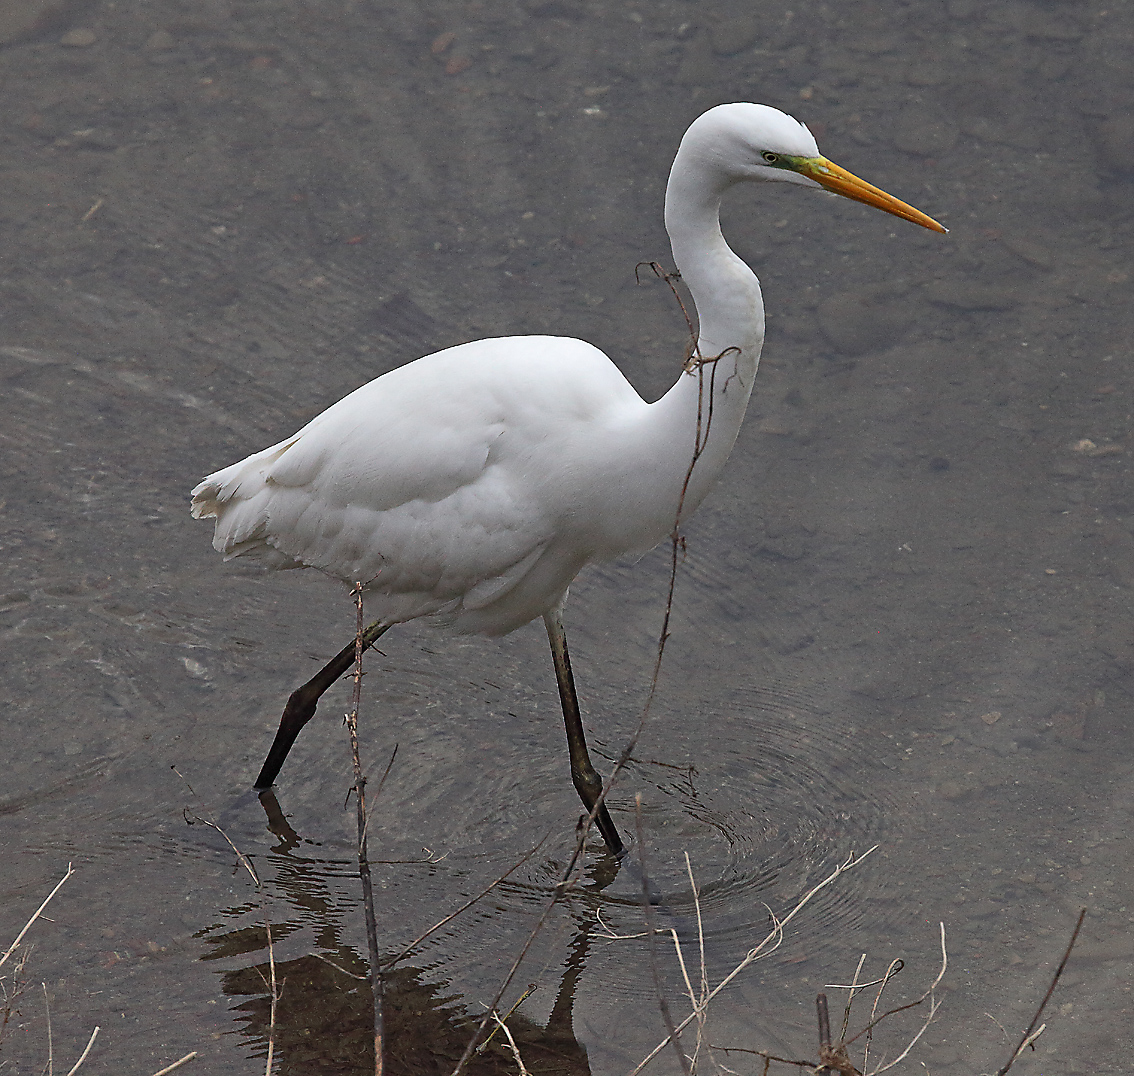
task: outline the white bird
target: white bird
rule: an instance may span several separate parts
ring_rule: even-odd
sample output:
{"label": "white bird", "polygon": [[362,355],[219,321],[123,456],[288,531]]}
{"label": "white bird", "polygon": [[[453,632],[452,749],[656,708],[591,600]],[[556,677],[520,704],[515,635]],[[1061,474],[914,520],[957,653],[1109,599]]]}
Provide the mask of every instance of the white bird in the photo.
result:
{"label": "white bird", "polygon": [[[758,278],[726,244],[718,223],[722,195],[738,182],[783,182],[844,195],[943,233],[942,225],[824,159],[806,125],[769,106],[736,102],[711,108],[688,127],[671,169],[665,200],[665,221],[676,265],[694,300],[699,324],[696,349],[668,393],[648,404],[602,351],[577,339],[541,335],[486,339],[455,346],[394,369],[351,393],[283,441],[207,477],[193,491],[192,514],[216,519],[213,546],[227,558],[253,556],[270,569],[316,567],[348,583],[365,583],[367,609],[378,617],[365,634],[369,646],[392,625],[427,615],[443,617],[456,631],[501,636],[542,615],[549,635],[564,712],[574,784],[612,853],[623,847],[601,797],[602,783],[588,756],[560,613],[570,583],[586,564],[654,547],[699,505],[720,473],[738,434],[753,386],[764,335],[764,311]],[[302,726],[313,716],[318,697],[354,663],[354,642],[290,698],[256,788],[270,787]]]}

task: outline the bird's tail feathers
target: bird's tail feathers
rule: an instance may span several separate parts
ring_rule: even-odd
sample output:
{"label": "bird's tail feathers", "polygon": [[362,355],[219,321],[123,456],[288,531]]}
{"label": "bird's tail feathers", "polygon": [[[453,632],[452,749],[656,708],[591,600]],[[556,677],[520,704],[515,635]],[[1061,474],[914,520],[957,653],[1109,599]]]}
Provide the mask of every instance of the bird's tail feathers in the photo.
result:
{"label": "bird's tail feathers", "polygon": [[213,542],[214,549],[224,554],[226,560],[244,556],[252,556],[271,569],[303,567],[295,558],[272,547],[267,541],[271,492],[268,477],[272,464],[292,445],[289,439],[208,476],[192,490],[191,512],[194,518],[212,518],[216,520]]}

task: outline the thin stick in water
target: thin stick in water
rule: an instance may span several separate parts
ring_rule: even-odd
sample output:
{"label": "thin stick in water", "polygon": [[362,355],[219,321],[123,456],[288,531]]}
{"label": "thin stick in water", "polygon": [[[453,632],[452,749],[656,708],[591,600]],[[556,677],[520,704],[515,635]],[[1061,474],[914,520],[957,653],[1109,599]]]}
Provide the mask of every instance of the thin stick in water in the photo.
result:
{"label": "thin stick in water", "polygon": [[[937,976],[933,982],[917,1000],[891,1009],[876,1018],[872,1018],[869,1023],[853,1036],[845,1042],[848,1046],[864,1035],[869,1033],[875,1027],[888,1017],[915,1007],[919,1006],[928,999],[932,999],[935,990],[945,975],[948,964],[944,923],[940,921],[939,926],[942,961],[941,967]],[[931,1009],[935,1012],[938,1004],[931,1000]],[[895,1062],[891,1062],[886,1068],[891,1067]]]}
{"label": "thin stick in water", "polygon": [[73,868],[69,862],[67,871],[63,878],[59,881],[30,918],[12,943],[0,958],[0,967],[4,964],[19,945],[25,935],[34,923],[41,915],[48,904],[67,880],[75,873]]}
{"label": "thin stick in water", "polygon": [[270,994],[270,1018],[267,1057],[266,1064],[266,1076],[273,1076],[275,1037],[277,1010],[279,995],[276,976],[276,966],[274,958],[274,948],[270,923],[265,922],[265,927],[268,945],[270,976],[269,984]]}
{"label": "thin stick in water", "polygon": [[831,1037],[829,1017],[828,1000],[824,993],[819,993],[816,999],[818,1029],[820,1049],[831,1047]]}
{"label": "thin stick in water", "polygon": [[920,1005],[928,998],[930,1007],[920,1027],[899,1054],[892,1060],[869,1071],[869,1076],[877,1076],[895,1067],[905,1059],[929,1027],[942,1003],[936,997],[935,991],[946,973],[948,962],[944,922],[939,923],[942,964],[937,977],[921,997],[915,1002],[892,1009],[866,1026],[858,1035],[865,1033],[869,1036],[871,1029],[888,1016]]}
{"label": "thin stick in water", "polygon": [[357,810],[359,874],[362,885],[370,968],[370,982],[373,1000],[373,1040],[375,1056],[375,1076],[383,1076],[383,993],[371,873],[367,855],[367,816],[364,775],[358,746],[357,723],[361,695],[363,655],[366,649],[364,641],[363,584],[356,582],[352,590],[356,611],[355,666],[351,709],[347,717],[347,725],[352,754]]}
{"label": "thin stick in water", "polygon": [[[878,987],[877,993],[872,1006],[869,1019],[874,1021],[884,992],[892,978],[904,968],[904,961],[900,958],[895,958],[890,964]],[[868,1029],[864,1046],[863,1063],[864,1070],[869,1067],[869,1059],[872,1043],[873,1031]],[[846,1032],[845,1028],[841,1037],[845,1039]]]}
{"label": "thin stick in water", "polygon": [[[223,828],[212,817],[207,808],[205,810],[209,817],[203,818],[184,807],[183,816],[188,825],[199,823],[217,831],[229,845],[240,863],[248,873],[257,887],[262,889],[262,883],[254,866],[249,858],[234,843]],[[199,799],[191,784],[180,772],[175,765],[171,765],[171,770],[179,776],[193,796]]]}
{"label": "thin stick in water", "polygon": [[67,1074],[67,1076],[74,1076],[86,1059],[100,1031],[100,1027],[96,1025],[84,1050],[74,1065]]}
{"label": "thin stick in water", "polygon": [[1081,911],[1062,959],[1054,975],[1046,993],[1019,1044],[1008,1062],[997,1072],[996,1076],[1005,1076],[1013,1064],[1023,1051],[1036,1038],[1032,1034],[1053,992],[1069,958],[1087,913],[1087,908],[1083,907]]}
{"label": "thin stick in water", "polygon": [[53,1039],[50,1006],[50,1000],[47,989],[46,983],[41,983],[44,995],[45,1004],[46,1026],[48,1045],[48,1059],[46,1069],[47,1076],[54,1076],[53,1055]]}
{"label": "thin stick in water", "polygon": [[176,1061],[153,1074],[153,1076],[164,1076],[199,1056],[197,1051],[192,1051]]}
{"label": "thin stick in water", "polygon": [[502,1018],[493,1010],[491,1013],[492,1018],[505,1035],[514,1058],[519,1068],[520,1076],[531,1076],[523,1061],[514,1038],[510,1030]]}
{"label": "thin stick in water", "polygon": [[506,1014],[501,1018],[495,1010],[491,1010],[491,1016],[499,1026],[483,1040],[476,1049],[477,1054],[482,1054],[490,1044],[495,1035],[497,1030],[504,1026],[503,1022],[512,1016],[523,1002],[538,989],[538,984],[530,983]]}
{"label": "thin stick in water", "polygon": [[[785,926],[798,916],[813,898],[821,891],[834,883],[846,872],[859,864],[877,849],[877,844],[861,855],[852,853],[827,876],[805,893],[782,919],[775,920],[773,930],[739,962],[703,999],[702,1004],[676,1025],[678,1034],[696,1018],[700,1010],[711,1002],[735,979],[754,962],[776,949],[783,938]],[[630,1072],[629,1076],[637,1076],[670,1042],[668,1035]]]}

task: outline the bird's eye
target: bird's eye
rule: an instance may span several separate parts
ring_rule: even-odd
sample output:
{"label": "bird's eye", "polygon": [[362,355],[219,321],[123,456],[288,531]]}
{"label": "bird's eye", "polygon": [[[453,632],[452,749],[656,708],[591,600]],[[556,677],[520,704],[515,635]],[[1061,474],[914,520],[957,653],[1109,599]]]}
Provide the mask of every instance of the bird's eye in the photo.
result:
{"label": "bird's eye", "polygon": [[764,151],[761,155],[764,161],[769,164],[776,164],[779,160],[778,154],[770,151]]}

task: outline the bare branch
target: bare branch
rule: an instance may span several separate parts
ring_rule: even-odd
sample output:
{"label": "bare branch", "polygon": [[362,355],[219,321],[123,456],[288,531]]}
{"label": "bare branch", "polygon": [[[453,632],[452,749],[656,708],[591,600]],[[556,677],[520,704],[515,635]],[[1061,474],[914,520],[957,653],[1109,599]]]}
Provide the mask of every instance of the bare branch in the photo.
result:
{"label": "bare branch", "polygon": [[[490,1012],[491,1017],[500,1024],[510,1018],[524,1001],[539,988],[536,983],[530,983],[506,1014],[501,1019],[493,1008]],[[489,1045],[500,1028],[496,1027],[477,1047],[475,1053],[481,1054]]]}
{"label": "bare branch", "polygon": [[74,1065],[67,1074],[67,1076],[74,1076],[86,1059],[100,1031],[100,1027],[96,1026],[93,1031],[87,1044],[84,1050]]}
{"label": "bare branch", "polygon": [[41,984],[44,996],[45,1007],[46,1027],[48,1043],[48,1058],[46,1068],[46,1072],[47,1076],[54,1076],[54,1070],[53,1039],[50,1006],[50,1000],[45,982]]}
{"label": "bare branch", "polygon": [[276,978],[276,966],[274,958],[274,948],[270,923],[265,922],[265,927],[268,945],[270,976],[270,1018],[268,1044],[266,1064],[266,1076],[273,1076],[273,1068],[275,1041],[276,1020],[279,995]]}
{"label": "bare branch", "polygon": [[[486,1012],[470,1038],[462,1055],[453,1071],[452,1076],[459,1076],[475,1050],[480,1036],[488,1024],[501,998],[511,983],[528,951],[554,909],[563,897],[574,885],[573,877],[581,849],[581,844],[577,842],[576,853],[569,862],[565,875],[555,888],[555,892],[526,939]],[[585,832],[579,835],[578,842],[585,840]]]}
{"label": "bare branch", "polygon": [[0,958],[0,967],[4,964],[17,948],[28,931],[38,918],[42,915],[43,911],[66,881],[75,873],[73,868],[69,862],[66,874],[55,886],[34,913],[9,947]]}
{"label": "bare branch", "polygon": [[351,978],[361,982],[369,982],[369,975],[357,975],[348,971],[333,961],[317,953],[311,953],[310,955],[319,960],[327,964],[339,972]]}
{"label": "bare branch", "polygon": [[524,1064],[513,1036],[503,1019],[493,1010],[490,1014],[506,1037],[511,1050],[519,1068],[520,1076],[530,1076],[530,1075]]}
{"label": "bare branch", "polygon": [[192,1060],[198,1056],[197,1051],[192,1051],[176,1061],[153,1074],[153,1076],[164,1076]]}
{"label": "bare branch", "polygon": [[934,981],[919,998],[913,1002],[893,1008],[875,1019],[873,1019],[853,1037],[847,1041],[847,1045],[852,1043],[890,1016],[922,1004],[926,999],[930,997],[943,978],[947,968],[947,956],[944,925],[942,921],[939,925],[940,929],[940,943],[942,955],[942,965],[938,975]]}
{"label": "bare branch", "polygon": [[[825,989],[832,989],[849,990],[858,992],[871,987],[883,984],[887,981],[885,976],[871,981],[859,983],[853,978],[851,984],[825,984]],[[893,971],[893,975],[904,968],[904,961],[897,959],[892,963],[900,966]],[[867,955],[863,954],[855,974],[857,976]]]}
{"label": "bare branch", "polygon": [[[844,1040],[848,1029],[849,1021],[854,999],[857,992],[866,985],[858,983],[858,978],[866,959],[866,954],[862,953],[852,979],[844,1009],[843,1021],[840,1032],[840,1041]],[[838,988],[834,986],[828,986],[827,989]]]}
{"label": "bare branch", "polygon": [[[941,1004],[936,998],[934,993],[947,971],[947,957],[945,927],[942,921],[939,925],[942,962],[941,968],[935,980],[917,1001],[894,1009],[873,1020],[859,1034],[867,1033],[875,1026],[889,1015],[920,1005],[928,998],[930,1002],[930,1009],[922,1025],[900,1054],[891,1061],[872,1070],[868,1076],[875,1076],[894,1067],[906,1057],[930,1025]],[[885,981],[879,991],[879,999],[885,986]]]}
{"label": "bare branch", "polygon": [[1081,911],[1062,959],[1042,1000],[1020,1043],[1007,1063],[997,1072],[996,1076],[1004,1076],[1025,1048],[1033,1043],[1043,1031],[1042,1027],[1033,1035],[1033,1030],[1038,1022],[1042,1013],[1054,991],[1058,981],[1070,956],[1087,913],[1086,906]]}
{"label": "bare branch", "polygon": [[930,1009],[922,1025],[901,1053],[890,1062],[871,1071],[870,1076],[875,1076],[892,1068],[902,1061],[909,1053],[927,1029],[942,1004],[933,997],[930,1004]]}
{"label": "bare branch", "polygon": [[[845,873],[859,864],[876,849],[876,844],[859,857],[852,853],[826,877],[810,889],[780,921],[774,918],[774,927],[760,944],[751,950],[708,994],[699,1008],[709,1003],[739,975],[757,960],[775,950],[783,939],[783,928],[795,918],[819,892],[831,885]],[[635,1076],[669,1044],[670,1039],[667,1035],[628,1075]],[[677,1025],[675,1030],[678,1034],[698,1016],[697,1008]]]}
{"label": "bare branch", "polygon": [[[870,1020],[874,1020],[876,1014],[884,992],[891,979],[903,969],[904,963],[899,957],[890,963],[881,981],[870,1012]],[[863,1063],[863,1069],[868,1068],[869,1060],[869,1055],[873,1037],[873,1031],[868,1029],[864,1048]],[[845,1038],[845,1028],[842,1036]]]}
{"label": "bare branch", "polygon": [[[262,888],[262,883],[254,866],[249,858],[245,856],[230,838],[225,831],[205,809],[209,816],[205,818],[190,812],[188,808],[183,808],[183,817],[188,825],[199,823],[215,830],[223,837],[233,851],[240,863],[248,873],[258,888]],[[190,783],[180,772],[176,766],[169,767],[179,776],[195,799],[200,799]]]}
{"label": "bare branch", "polygon": [[734,1052],[749,1054],[761,1057],[768,1061],[772,1061],[804,1068],[816,1068],[815,1064],[808,1060],[793,1060],[772,1055],[767,1051],[736,1047],[725,1047],[714,1044],[710,1047],[715,1050],[719,1050],[727,1054]]}
{"label": "bare branch", "polygon": [[[697,1014],[698,1027],[696,1044],[692,1063],[696,1065],[704,1039],[705,1014],[709,990],[705,952],[703,921],[698,888],[687,851],[684,856],[694,904],[698,935],[700,982],[698,992],[694,993],[682,961],[682,969],[693,1007]],[[675,944],[678,936],[674,931]]]}
{"label": "bare branch", "polygon": [[356,612],[355,663],[351,711],[347,716],[347,726],[352,755],[357,809],[358,853],[359,873],[362,887],[370,965],[370,979],[373,1007],[373,1043],[375,1055],[375,1076],[382,1076],[384,1028],[383,1023],[383,987],[377,938],[377,931],[372,882],[367,852],[367,830],[368,824],[365,789],[366,780],[361,763],[358,743],[357,724],[361,695],[363,657],[365,650],[363,607],[363,584],[357,581],[352,589]]}

